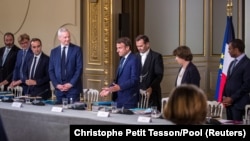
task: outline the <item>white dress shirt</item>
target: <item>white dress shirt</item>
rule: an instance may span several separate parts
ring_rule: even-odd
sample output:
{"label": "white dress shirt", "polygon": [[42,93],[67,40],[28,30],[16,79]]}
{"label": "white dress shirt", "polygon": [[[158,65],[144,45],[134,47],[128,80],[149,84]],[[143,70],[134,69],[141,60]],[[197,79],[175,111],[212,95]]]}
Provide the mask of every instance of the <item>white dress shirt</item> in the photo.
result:
{"label": "white dress shirt", "polygon": [[142,67],[144,65],[145,61],[150,50],[149,48],[146,52],[142,53],[140,53],[141,57],[141,61]]}

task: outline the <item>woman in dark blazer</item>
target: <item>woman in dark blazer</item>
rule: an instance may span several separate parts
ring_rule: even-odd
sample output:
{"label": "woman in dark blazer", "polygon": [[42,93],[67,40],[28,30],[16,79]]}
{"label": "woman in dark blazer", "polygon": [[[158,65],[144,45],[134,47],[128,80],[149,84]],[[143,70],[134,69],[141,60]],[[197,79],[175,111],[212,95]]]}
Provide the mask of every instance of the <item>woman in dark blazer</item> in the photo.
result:
{"label": "woman in dark blazer", "polygon": [[173,55],[177,57],[174,59],[178,62],[177,63],[181,65],[181,67],[179,70],[179,72],[175,82],[175,86],[178,86],[185,83],[188,84],[193,84],[199,87],[200,85],[200,76],[199,72],[197,68],[192,62],[193,56],[189,47],[187,46],[179,46],[173,51]]}

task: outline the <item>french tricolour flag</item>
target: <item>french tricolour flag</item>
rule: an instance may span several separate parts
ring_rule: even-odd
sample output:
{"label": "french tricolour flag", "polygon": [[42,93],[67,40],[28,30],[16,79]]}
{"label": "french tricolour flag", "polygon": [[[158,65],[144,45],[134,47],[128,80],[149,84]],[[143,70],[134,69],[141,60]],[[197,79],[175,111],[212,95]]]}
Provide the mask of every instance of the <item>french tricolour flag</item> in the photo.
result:
{"label": "french tricolour flag", "polygon": [[217,83],[216,88],[215,99],[219,102],[223,101],[222,100],[223,92],[226,81],[228,68],[230,63],[233,59],[228,52],[228,46],[229,42],[233,39],[235,39],[234,26],[233,28],[232,16],[227,16],[227,20],[226,27],[225,31],[223,44],[222,47],[222,51],[221,55],[219,68],[218,73]]}

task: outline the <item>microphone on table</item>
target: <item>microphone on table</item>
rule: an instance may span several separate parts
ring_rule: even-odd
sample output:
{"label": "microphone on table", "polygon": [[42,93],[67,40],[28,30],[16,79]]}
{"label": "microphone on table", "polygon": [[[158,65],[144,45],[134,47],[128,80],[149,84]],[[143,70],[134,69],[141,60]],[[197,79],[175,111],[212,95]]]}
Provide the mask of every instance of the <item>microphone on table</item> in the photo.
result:
{"label": "microphone on table", "polygon": [[45,90],[37,94],[37,96],[40,96],[46,92],[50,91],[48,90],[50,89],[45,89]]}
{"label": "microphone on table", "polygon": [[128,109],[125,109],[124,106],[125,105],[131,100],[133,99],[131,98],[134,98],[137,94],[138,93],[134,93],[132,96],[132,97],[129,98],[123,105],[121,110],[117,112],[120,114],[123,114],[130,115],[134,114],[134,112]]}
{"label": "microphone on table", "polygon": [[[35,100],[32,101],[33,106],[34,105],[43,106],[46,104],[40,100],[36,100],[36,99],[35,97]],[[49,91],[49,89],[45,89],[45,90],[39,93],[38,93],[36,97],[41,96],[43,94]]]}

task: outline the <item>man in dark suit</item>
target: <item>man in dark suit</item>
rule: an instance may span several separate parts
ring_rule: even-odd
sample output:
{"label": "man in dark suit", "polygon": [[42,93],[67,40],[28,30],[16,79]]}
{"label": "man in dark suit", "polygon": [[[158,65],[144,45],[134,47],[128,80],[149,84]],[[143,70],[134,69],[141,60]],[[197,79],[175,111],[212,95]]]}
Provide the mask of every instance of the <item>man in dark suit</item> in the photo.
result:
{"label": "man in dark suit", "polygon": [[18,38],[18,41],[21,47],[21,50],[18,51],[16,61],[15,67],[13,73],[12,81],[10,85],[8,86],[12,87],[19,86],[17,85],[22,86],[23,90],[23,95],[26,94],[27,94],[28,86],[25,84],[24,73],[27,63],[27,61],[33,54],[32,50],[30,48],[30,36],[28,34],[24,33],[25,34],[21,34]]}
{"label": "man in dark suit", "polygon": [[33,38],[31,41],[31,50],[33,51],[34,55],[28,60],[24,75],[25,83],[26,83],[28,87],[27,94],[29,94],[33,97],[38,96],[42,97],[42,99],[46,100],[50,98],[51,98],[50,80],[48,71],[49,65],[49,57],[45,54],[42,51],[42,44],[41,40],[37,38]]}
{"label": "man in dark suit", "polygon": [[137,55],[141,60],[142,67],[140,75],[140,89],[145,90],[149,96],[149,101],[148,106],[157,106],[158,111],[161,111],[161,101],[162,97],[161,90],[161,85],[160,85],[162,80],[164,71],[163,58],[161,54],[150,49],[150,43],[149,38],[145,35],[138,35],[135,40],[136,41],[136,45],[139,52]]}
{"label": "man in dark suit", "polygon": [[104,87],[100,93],[101,96],[106,96],[110,93],[112,93],[112,100],[117,102],[117,107],[120,108],[130,109],[131,108],[136,108],[138,104],[139,92],[139,86],[140,66],[141,64],[139,59],[136,55],[131,52],[131,46],[132,44],[130,39],[126,37],[120,37],[116,42],[116,46],[117,52],[121,58],[120,64],[117,70],[117,76],[115,82],[110,85],[110,87]]}
{"label": "man in dark suit", "polygon": [[72,98],[73,102],[78,101],[80,101],[80,94],[82,91],[82,82],[81,78],[82,76],[83,62],[83,58],[82,51],[80,47],[71,43],[70,40],[70,31],[63,27],[58,30],[58,38],[60,42],[60,45],[55,48],[51,50],[49,66],[49,75],[53,85],[55,88],[55,93],[57,100],[57,104],[61,104],[62,102],[62,98]]}
{"label": "man in dark suit", "polygon": [[12,33],[8,32],[4,34],[4,40],[5,46],[0,48],[0,86],[3,85],[4,85],[4,90],[7,90],[7,87],[12,80],[13,72],[16,61],[17,54],[18,50],[20,50],[14,43],[14,35]]}
{"label": "man in dark suit", "polygon": [[227,74],[227,78],[224,89],[223,94],[224,98],[223,99],[223,103],[226,107],[227,119],[229,120],[242,121],[243,117],[245,113],[245,105],[250,104],[250,99],[249,95],[250,91],[250,59],[246,56],[245,51],[245,45],[243,41],[239,39],[233,39],[229,44],[228,51],[231,57],[235,58],[237,62],[233,61],[230,65]]}

